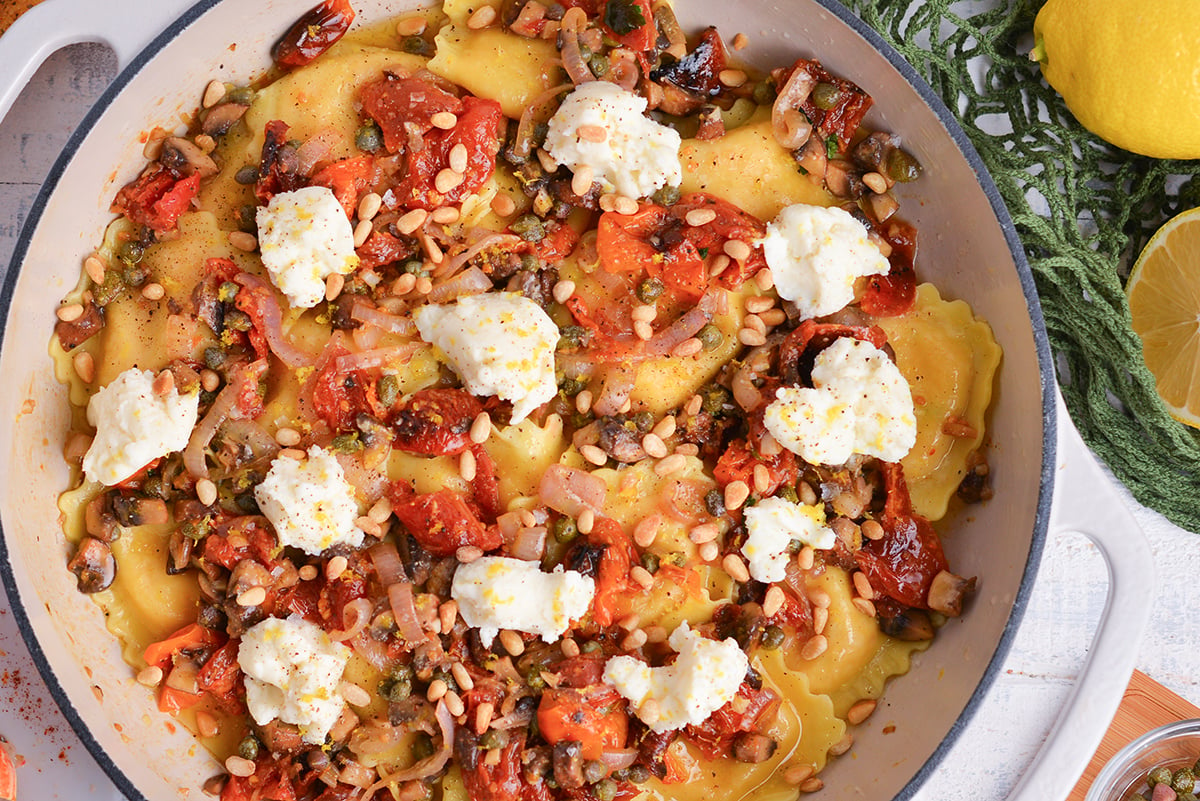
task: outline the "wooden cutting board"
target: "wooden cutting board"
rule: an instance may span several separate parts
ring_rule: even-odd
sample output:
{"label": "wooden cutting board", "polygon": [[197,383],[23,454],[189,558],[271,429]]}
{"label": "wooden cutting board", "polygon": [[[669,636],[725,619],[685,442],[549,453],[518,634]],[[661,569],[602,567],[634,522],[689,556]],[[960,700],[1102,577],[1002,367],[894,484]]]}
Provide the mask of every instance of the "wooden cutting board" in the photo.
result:
{"label": "wooden cutting board", "polygon": [[1148,731],[1163,725],[1184,719],[1200,717],[1200,709],[1139,671],[1135,670],[1114,719],[1092,759],[1067,801],[1083,801],[1090,786],[1103,767],[1122,747]]}
{"label": "wooden cutting board", "polygon": [[20,15],[33,6],[38,4],[42,0],[0,0],[0,33],[3,33]]}

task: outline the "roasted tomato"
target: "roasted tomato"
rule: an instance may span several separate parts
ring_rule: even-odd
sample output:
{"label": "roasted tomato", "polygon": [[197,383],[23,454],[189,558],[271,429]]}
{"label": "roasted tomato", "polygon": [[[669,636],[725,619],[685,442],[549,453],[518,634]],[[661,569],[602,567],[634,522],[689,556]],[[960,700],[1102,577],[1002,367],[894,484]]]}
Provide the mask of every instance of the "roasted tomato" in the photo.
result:
{"label": "roasted tomato", "polygon": [[915,259],[917,243],[915,227],[904,221],[893,218],[882,226],[882,234],[893,249],[889,257],[890,270],[884,275],[871,277],[861,303],[862,309],[869,314],[877,316],[898,316],[908,311],[915,301],[916,293]]}
{"label": "roasted tomato", "polygon": [[632,602],[632,597],[641,592],[641,588],[629,578],[629,570],[637,558],[633,543],[617,521],[602,516],[596,520],[592,531],[587,535],[588,543],[603,548],[596,577],[596,588],[593,600],[593,617],[596,624],[602,627],[610,625],[623,614]]}
{"label": "roasted tomato", "polygon": [[[715,480],[723,487],[735,481],[741,481],[747,484],[759,498],[773,495],[784,484],[794,484],[799,475],[799,468],[795,455],[790,451],[784,450],[772,457],[766,457],[754,453],[745,439],[739,439],[730,443],[718,460],[713,473]],[[755,468],[760,465],[766,467],[769,480],[761,492],[755,481],[754,474]]]}
{"label": "roasted tomato", "polygon": [[133,181],[119,191],[110,209],[115,213],[123,214],[134,222],[148,227],[157,233],[171,232],[177,228],[179,218],[189,207],[193,198],[198,194],[200,178],[198,173],[181,179],[156,161]]}
{"label": "roasted tomato", "polygon": [[[479,190],[494,174],[505,120],[500,105],[496,101],[467,96],[463,100],[463,111],[453,129],[431,131],[425,135],[423,148],[418,152],[409,147],[406,154],[406,175],[394,193],[402,207],[433,209],[445,203],[459,203]],[[466,169],[458,183],[443,191],[438,190],[437,176],[449,168],[449,154],[459,144],[467,151]]]}
{"label": "roasted tomato", "polygon": [[323,168],[312,177],[310,184],[330,188],[350,219],[355,217],[360,195],[372,186],[375,181],[375,159],[370,156],[360,156],[335,162]]}
{"label": "roasted tomato", "polygon": [[458,548],[465,546],[476,546],[486,552],[499,548],[502,540],[498,530],[486,528],[459,494],[444,488],[433,493],[414,495],[408,494],[406,486],[395,487],[390,494],[395,515],[424,548],[434,555],[444,557],[454,555]]}
{"label": "roasted tomato", "polygon": [[562,741],[577,741],[581,743],[583,759],[598,760],[605,750],[625,748],[629,723],[623,699],[615,690],[603,683],[584,689],[563,688],[546,690],[543,694],[537,712],[538,727],[545,740],[552,745]]}
{"label": "roasted tomato", "polygon": [[410,136],[423,136],[433,130],[432,118],[435,114],[446,112],[458,115],[463,114],[464,104],[460,98],[430,81],[417,78],[404,78],[388,73],[384,78],[365,85],[359,93],[364,112],[379,125],[387,152],[400,153],[410,142]]}
{"label": "roasted tomato", "polygon": [[396,434],[394,447],[405,452],[426,456],[456,455],[473,445],[468,434],[475,418],[482,410],[482,405],[473,395],[461,389],[427,389],[418,391],[402,402],[392,416],[392,424]]}
{"label": "roasted tomato", "polygon": [[768,727],[779,709],[780,697],[768,688],[755,689],[745,682],[738,689],[737,697],[720,708],[701,724],[687,726],[685,730],[686,737],[700,749],[708,758],[713,759],[729,755],[732,744],[739,734],[760,731]]}
{"label": "roasted tomato", "polygon": [[355,18],[355,13],[348,0],[328,0],[313,8],[294,23],[272,49],[272,56],[276,64],[285,69],[292,69],[306,65],[326,51],[344,35]]}

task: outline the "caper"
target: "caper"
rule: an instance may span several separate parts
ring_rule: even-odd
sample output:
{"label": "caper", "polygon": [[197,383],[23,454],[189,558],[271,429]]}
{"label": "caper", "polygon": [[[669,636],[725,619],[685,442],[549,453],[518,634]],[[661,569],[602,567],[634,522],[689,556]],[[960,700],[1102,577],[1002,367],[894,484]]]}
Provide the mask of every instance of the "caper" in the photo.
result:
{"label": "caper", "polygon": [[525,214],[520,217],[510,225],[512,232],[516,234],[526,241],[535,243],[541,241],[545,236],[545,227],[543,221],[533,214]]}
{"label": "caper", "polygon": [[835,84],[824,82],[819,82],[813,90],[811,96],[814,105],[819,109],[824,111],[828,111],[834,108],[837,104],[841,97],[841,91]]}
{"label": "caper", "polygon": [[901,183],[907,183],[917,180],[922,172],[922,167],[917,159],[899,147],[891,151],[887,161],[887,173],[895,181]]}
{"label": "caper", "polygon": [[145,248],[143,244],[136,241],[130,240],[122,243],[117,250],[117,256],[123,262],[129,265],[136,264],[141,261],[145,253]]}
{"label": "caper", "polygon": [[354,432],[339,435],[333,438],[330,447],[333,452],[341,454],[348,454],[357,452],[362,450],[363,446],[358,433]]}
{"label": "caper", "polygon": [[250,185],[255,183],[258,179],[258,169],[252,165],[246,165],[239,169],[235,174],[235,181],[241,185]]}
{"label": "caper", "polygon": [[388,683],[386,696],[390,702],[399,702],[408,698],[412,693],[412,683],[410,678],[400,678]]}
{"label": "caper", "polygon": [[535,254],[527,253],[520,256],[520,269],[524,271],[537,271],[543,268],[542,262]]}
{"label": "caper", "polygon": [[718,489],[713,489],[705,494],[705,504],[707,512],[714,517],[720,517],[726,514],[726,510],[723,493]]}
{"label": "caper", "polygon": [[430,735],[425,732],[418,731],[415,735],[411,747],[411,751],[415,760],[420,761],[433,755],[437,750],[434,746]]}
{"label": "caper", "polygon": [[730,397],[728,390],[721,386],[716,384],[710,384],[701,389],[702,405],[702,410],[707,414],[716,416],[722,413],[726,404]]}
{"label": "caper", "polygon": [[774,650],[780,647],[784,641],[785,635],[783,629],[774,625],[770,625],[763,630],[760,641],[761,646],[765,649],[770,650]]}
{"label": "caper", "polygon": [[645,410],[634,415],[633,422],[638,432],[644,434],[650,431],[653,427],[655,423],[655,419],[653,413]]}
{"label": "caper", "polygon": [[560,331],[560,336],[557,348],[561,350],[580,347],[585,343],[587,330],[580,326],[569,325],[564,327]]}
{"label": "caper", "polygon": [[586,383],[577,379],[564,377],[559,386],[559,390],[566,396],[572,396],[576,395],[586,387]]}
{"label": "caper", "polygon": [[555,520],[553,526],[553,533],[557,542],[562,543],[567,543],[573,541],[579,534],[575,521],[568,517],[563,516]]}
{"label": "caper", "polygon": [[655,203],[665,206],[671,206],[677,203],[681,197],[680,189],[676,186],[667,184],[653,194],[652,199]]}
{"label": "caper", "polygon": [[390,407],[395,403],[399,396],[400,392],[400,383],[398,378],[395,374],[385,373],[380,378],[377,384],[376,390],[378,398],[381,404],[386,407]]}
{"label": "caper", "polygon": [[755,85],[752,92],[752,98],[757,105],[773,105],[777,93],[774,85],[770,80],[766,80]]}
{"label": "caper", "polygon": [[536,691],[544,689],[547,685],[546,680],[542,677],[540,667],[535,665],[526,673],[525,680],[527,685],[532,689]]}
{"label": "caper", "polygon": [[374,153],[382,149],[384,145],[382,131],[375,122],[371,121],[364,124],[357,129],[355,136],[356,147],[363,152]]}
{"label": "caper", "polygon": [[1172,777],[1172,773],[1170,768],[1161,765],[1153,768],[1149,771],[1147,778],[1148,785],[1151,789],[1158,784],[1170,784]]}
{"label": "caper", "polygon": [[506,732],[501,731],[494,729],[488,729],[479,738],[478,742],[480,747],[487,750],[499,749],[505,747],[508,743],[508,736]]}
{"label": "caper", "polygon": [[215,346],[211,346],[204,349],[203,358],[205,365],[208,369],[216,370],[223,365],[226,359],[226,353],[220,348]]}
{"label": "caper", "polygon": [[117,298],[124,287],[124,283],[122,275],[118,270],[106,270],[103,284],[93,288],[93,298],[98,305],[105,306]]}
{"label": "caper", "polygon": [[426,56],[431,56],[434,52],[434,47],[429,41],[418,35],[410,35],[402,38],[400,42],[400,48],[403,52],[415,55]]}
{"label": "caper", "polygon": [[244,514],[251,515],[260,513],[260,508],[254,495],[252,492],[247,492],[236,495],[234,499],[235,504],[239,510]]}
{"label": "caper", "polygon": [[598,801],[614,801],[618,790],[616,783],[610,779],[606,778],[593,785],[592,789],[594,795]]}
{"label": "caper", "polygon": [[601,644],[592,640],[584,641],[580,646],[581,652],[586,653],[594,653],[602,650]]}
{"label": "caper", "polygon": [[1194,791],[1196,783],[1196,778],[1193,771],[1189,768],[1185,767],[1180,769],[1173,774],[1170,784],[1172,788],[1178,793],[1190,793]]}
{"label": "caper", "polygon": [[701,342],[706,351],[712,351],[721,345],[724,340],[724,336],[719,327],[711,323],[707,323],[698,331],[696,336]]}
{"label": "caper", "polygon": [[642,554],[640,558],[641,565],[648,573],[655,574],[660,566],[660,560],[657,554],[647,551]]}
{"label": "caper", "polygon": [[665,285],[660,279],[651,277],[641,282],[636,289],[636,294],[639,300],[645,304],[650,304],[655,302],[665,291]]}
{"label": "caper", "polygon": [[444,682],[449,690],[457,692],[459,688],[457,681],[449,670],[442,668],[436,668],[431,675],[431,681],[440,680]]}
{"label": "caper", "polygon": [[227,309],[224,316],[224,323],[226,328],[242,332],[250,330],[253,324],[251,318],[244,312],[239,309]]}
{"label": "caper", "polygon": [[594,784],[606,778],[608,774],[608,770],[605,764],[597,760],[587,760],[583,763],[582,770],[584,781],[590,784]]}
{"label": "caper", "polygon": [[257,738],[252,735],[248,735],[240,741],[238,748],[238,755],[243,758],[249,760],[255,760],[258,755],[260,746]]}
{"label": "caper", "polygon": [[800,499],[798,494],[794,486],[785,484],[779,488],[776,495],[792,503],[798,503]]}
{"label": "caper", "polygon": [[610,66],[609,59],[605,56],[601,54],[593,54],[588,61],[589,68],[595,77],[602,78],[609,72]]}
{"label": "caper", "polygon": [[245,106],[251,105],[255,98],[255,90],[247,86],[239,86],[227,91],[224,99],[228,102]]}
{"label": "caper", "polygon": [[650,772],[648,768],[641,764],[633,764],[628,770],[628,780],[633,783],[640,784],[649,780],[650,776]]}

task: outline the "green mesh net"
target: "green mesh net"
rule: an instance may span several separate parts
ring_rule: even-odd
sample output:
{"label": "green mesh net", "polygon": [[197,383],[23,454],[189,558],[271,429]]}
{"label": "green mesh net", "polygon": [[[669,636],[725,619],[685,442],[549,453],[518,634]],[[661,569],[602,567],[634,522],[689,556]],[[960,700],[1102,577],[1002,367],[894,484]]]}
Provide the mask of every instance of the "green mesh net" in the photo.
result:
{"label": "green mesh net", "polygon": [[1200,162],[1163,161],[1138,157],[1105,143],[1078,125],[1058,94],[1042,80],[1038,66],[1027,58],[1034,19],[1044,0],[1009,0],[1001,3],[930,0],[912,4],[875,0],[846,0],[847,5],[913,64],[954,112],[990,171],[1013,218],[1033,270],[1067,406],[1084,439],[1138,500],[1183,527],[1200,533],[1200,443],[1197,432],[1173,420],[1162,405],[1142,359],[1140,339],[1131,331],[1123,284],[1128,268],[1154,231],[1175,213],[1200,205]]}

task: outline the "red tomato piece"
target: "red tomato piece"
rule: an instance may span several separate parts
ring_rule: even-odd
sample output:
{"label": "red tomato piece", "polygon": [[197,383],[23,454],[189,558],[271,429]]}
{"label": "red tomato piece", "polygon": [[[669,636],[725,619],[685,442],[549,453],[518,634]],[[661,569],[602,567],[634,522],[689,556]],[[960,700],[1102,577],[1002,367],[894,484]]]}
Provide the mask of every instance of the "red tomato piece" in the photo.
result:
{"label": "red tomato piece", "polygon": [[882,463],[887,494],[884,509],[878,521],[885,531],[880,540],[865,540],[861,549],[855,555],[855,560],[877,591],[909,607],[928,609],[928,592],[935,576],[949,566],[935,530],[928,520],[912,511],[911,501],[901,465],[897,463]]}
{"label": "red tomato piece", "polygon": [[560,686],[580,689],[599,684],[602,680],[603,670],[608,658],[605,654],[598,652],[581,654],[564,661],[555,667],[555,672],[560,678]]}
{"label": "red tomato piece", "polygon": [[801,110],[812,123],[815,131],[825,141],[832,135],[837,137],[838,152],[844,152],[853,138],[863,118],[874,102],[871,96],[855,84],[825,71],[819,61],[800,58],[782,76],[778,84],[782,87],[796,70],[805,70],[815,82],[833,85],[838,92],[832,108],[824,109],[817,107],[810,95],[801,106]]}
{"label": "red tomato piece", "polygon": [[617,521],[606,517],[598,517],[595,522],[592,532],[587,535],[588,541],[594,545],[608,545],[601,557],[597,577],[592,609],[594,622],[601,627],[610,626],[631,604],[634,597],[642,592],[642,588],[629,578],[629,572],[636,559],[636,553],[632,541]]}
{"label": "red tomato piece", "polygon": [[434,555],[444,557],[454,555],[458,548],[465,546],[475,546],[486,552],[498,549],[503,542],[498,530],[486,528],[459,494],[447,489],[442,489],[432,493],[415,495],[404,499],[393,496],[393,512],[423,547]]}
{"label": "red tomato piece", "polygon": [[148,227],[158,233],[174,231],[177,227],[179,218],[188,208],[199,190],[200,176],[196,174],[183,178],[178,178],[160,164],[156,163],[119,191],[110,209],[115,213],[123,214],[134,222]]}
{"label": "red tomato piece", "polygon": [[656,260],[661,260],[660,251],[646,241],[653,235],[659,232],[667,219],[666,209],[654,204],[642,203],[636,213],[630,215],[608,212],[601,215],[597,228],[597,250],[602,268],[611,273],[650,271]]}
{"label": "red tomato piece", "polygon": [[422,137],[433,129],[432,118],[436,113],[449,112],[459,116],[463,113],[464,105],[461,99],[429,81],[416,78],[403,78],[387,73],[384,78],[364,86],[359,93],[364,112],[380,126],[387,151],[393,153],[401,152],[409,142],[410,130]]}
{"label": "red tomato piece", "polygon": [[311,181],[312,185],[328,187],[332,191],[349,218],[355,218],[359,196],[375,183],[375,159],[371,156],[361,156],[341,160],[324,167],[313,176]]}
{"label": "red tomato piece", "polygon": [[472,446],[469,433],[472,424],[483,408],[478,399],[462,389],[428,389],[416,392],[399,405],[392,418],[392,425],[397,435],[392,446],[404,452],[427,456],[457,455]]}
{"label": "red tomato piece", "polygon": [[261,204],[267,204],[275,194],[299,189],[306,184],[306,180],[297,173],[298,164],[294,149],[288,145],[288,132],[291,128],[284,121],[274,120],[265,125],[264,139],[255,190],[255,195]]}
{"label": "red tomato piece", "polygon": [[311,398],[314,412],[334,430],[340,432],[355,430],[355,418],[360,413],[365,413],[382,418],[386,411],[381,407],[376,390],[377,379],[361,370],[343,371],[337,369],[337,358],[347,352],[343,348],[332,348],[318,370],[313,382]]}
{"label": "red tomato piece", "polygon": [[709,210],[716,214],[715,219],[701,226],[685,226],[682,233],[698,253],[703,255],[706,277],[713,261],[724,252],[725,243],[732,240],[743,242],[750,246],[750,256],[743,262],[731,261],[730,265],[716,278],[716,283],[727,289],[737,289],[749,278],[767,265],[761,246],[755,244],[765,236],[766,226],[762,221],[729,202],[706,193],[691,193],[680,200],[671,210],[671,214],[679,220],[684,220],[688,212],[695,210]]}
{"label": "red tomato piece", "polygon": [[411,245],[404,240],[383,230],[377,230],[372,232],[363,245],[355,251],[360,260],[359,268],[364,270],[394,264],[408,258],[414,251]]}
{"label": "red tomato piece", "polygon": [[328,0],[313,8],[294,23],[272,49],[272,57],[276,64],[285,70],[304,66],[326,51],[344,35],[355,18],[355,13],[348,0]]}
{"label": "red tomato piece", "polygon": [[269,757],[260,757],[256,765],[255,773],[248,777],[230,776],[220,796],[220,801],[296,801],[297,797],[294,786],[288,776],[287,765],[277,762]]}
{"label": "red tomato piece", "polygon": [[861,303],[863,311],[876,316],[897,316],[906,313],[915,302],[916,292],[915,258],[916,254],[916,228],[910,224],[893,218],[884,227],[882,234],[892,247],[892,252],[889,258],[890,268],[888,274],[871,277]]}
{"label": "red tomato piece", "polygon": [[[799,469],[794,453],[785,449],[773,457],[764,457],[753,452],[745,439],[737,439],[730,444],[724,453],[719,457],[713,473],[715,480],[723,487],[735,481],[742,481],[751,487],[757,497],[769,497],[785,484],[794,484],[799,475]],[[768,469],[769,481],[765,491],[760,494],[755,487],[754,470],[757,465],[763,465]]]}
{"label": "red tomato piece", "polygon": [[[836,339],[842,337],[851,337],[871,344],[878,348],[883,348],[887,341],[886,334],[879,326],[864,327],[830,323],[819,323],[812,320],[805,320],[791,332],[787,336],[781,344],[779,353],[780,375],[784,385],[796,385],[801,383],[801,366],[808,351],[812,349],[814,354],[826,348]],[[811,367],[811,357],[806,361]]]}
{"label": "red tomato piece", "polygon": [[736,709],[732,700],[717,710],[701,725],[688,725],[685,730],[687,738],[710,759],[728,756],[734,740],[739,733],[757,731],[768,726],[778,710],[781,698],[769,688],[754,689],[744,681],[737,692],[739,699]]}
{"label": "red tomato piece", "polygon": [[[479,190],[494,172],[505,123],[500,105],[495,101],[468,96],[463,99],[463,112],[453,130],[432,130],[424,136],[425,147],[418,152],[409,149],[406,154],[406,174],[395,193],[402,207],[433,209],[445,203],[458,203]],[[460,183],[444,193],[437,191],[435,184],[436,175],[449,166],[449,152],[460,143],[467,149],[467,168]]]}
{"label": "red tomato piece", "polygon": [[463,782],[469,798],[473,801],[521,801],[529,785],[524,780],[522,775],[521,754],[524,749],[525,739],[524,730],[515,730],[508,743],[500,752],[500,760],[494,765],[487,765],[482,758],[478,759],[473,767],[462,765]]}
{"label": "red tomato piece", "polygon": [[486,519],[493,521],[504,511],[501,501],[495,463],[486,450],[481,445],[473,444],[471,449],[476,461],[476,471],[475,478],[470,481],[474,503]]}
{"label": "red tomato piece", "polygon": [[223,633],[205,628],[196,623],[192,623],[181,628],[162,640],[149,644],[142,655],[148,665],[154,665],[167,670],[173,656],[186,649],[222,645],[227,638]]}
{"label": "red tomato piece", "polygon": [[226,700],[233,700],[240,683],[241,670],[238,661],[238,653],[239,641],[231,640],[213,653],[201,668],[197,675],[197,688]]}
{"label": "red tomato piece", "polygon": [[[606,0],[602,17],[605,30],[621,45],[640,53],[652,49],[657,39],[657,31],[651,6],[649,0]],[[636,25],[639,13],[641,21]]]}
{"label": "red tomato piece", "polygon": [[583,759],[599,759],[605,750],[624,748],[627,740],[629,722],[623,699],[614,689],[602,683],[585,689],[563,688],[546,690],[542,695],[537,714],[539,730],[550,745],[565,741],[581,742]]}

